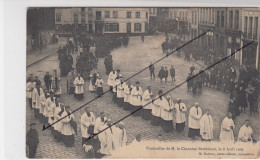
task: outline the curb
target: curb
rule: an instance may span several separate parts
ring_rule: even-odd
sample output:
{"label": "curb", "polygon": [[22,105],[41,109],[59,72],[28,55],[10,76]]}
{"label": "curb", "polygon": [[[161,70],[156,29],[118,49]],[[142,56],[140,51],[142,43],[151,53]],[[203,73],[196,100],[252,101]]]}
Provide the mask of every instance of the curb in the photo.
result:
{"label": "curb", "polygon": [[31,65],[35,65],[34,64],[39,62],[45,59],[51,55],[55,53],[51,53],[47,55],[31,63],[26,65],[26,68],[30,67]]}

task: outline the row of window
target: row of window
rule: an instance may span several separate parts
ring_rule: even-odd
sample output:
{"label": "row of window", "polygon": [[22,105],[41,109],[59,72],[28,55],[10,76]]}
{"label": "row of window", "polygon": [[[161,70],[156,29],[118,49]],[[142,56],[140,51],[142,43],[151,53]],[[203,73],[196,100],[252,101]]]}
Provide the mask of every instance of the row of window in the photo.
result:
{"label": "row of window", "polygon": [[[119,23],[105,23],[104,28],[105,26],[104,30],[105,28],[105,32],[119,32]],[[134,32],[141,32],[142,30],[142,24],[140,23],[134,23]],[[131,32],[131,23],[127,23],[126,26],[127,32]],[[148,30],[148,23],[145,23],[145,32],[149,31]]]}
{"label": "row of window", "polygon": [[200,11],[200,20],[199,18],[200,22],[201,23],[213,23],[215,18],[214,17],[214,9],[212,8],[201,8]]}
{"label": "row of window", "polygon": [[192,11],[192,23],[193,25],[197,25],[197,12],[196,11]]}
{"label": "row of window", "polygon": [[[118,11],[112,11],[112,18],[118,18]],[[132,12],[131,11],[127,11],[126,14],[126,18],[132,18]],[[105,11],[105,18],[111,18],[111,16],[110,11]],[[135,18],[141,18],[141,13],[139,12],[135,12]],[[146,18],[148,18],[148,12],[146,12]]]}
{"label": "row of window", "polygon": [[244,36],[251,39],[255,39],[255,40],[257,39],[258,27],[258,17],[246,17],[248,16],[244,17],[244,34],[245,34]]}
{"label": "row of window", "polygon": [[229,28],[231,29],[235,28],[233,29],[239,29],[239,11],[235,11],[235,16],[233,12],[234,11],[229,11]]}
{"label": "row of window", "polygon": [[224,11],[219,12],[221,11],[217,11],[217,19],[216,24],[217,26],[224,27],[224,22],[225,20],[224,17],[225,19],[224,15]]}
{"label": "row of window", "polygon": [[170,18],[173,19],[179,18],[181,20],[187,20],[187,12],[182,11],[180,12],[174,11],[173,13],[171,10],[170,14]]}

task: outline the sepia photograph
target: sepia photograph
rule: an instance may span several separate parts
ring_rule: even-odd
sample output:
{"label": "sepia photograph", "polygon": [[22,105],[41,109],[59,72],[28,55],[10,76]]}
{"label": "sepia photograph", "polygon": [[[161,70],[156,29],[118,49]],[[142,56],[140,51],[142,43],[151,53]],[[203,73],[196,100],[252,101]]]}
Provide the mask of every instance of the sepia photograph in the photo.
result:
{"label": "sepia photograph", "polygon": [[259,158],[260,154],[259,144],[260,130],[259,112],[260,66],[260,8],[232,7],[79,7],[27,7],[26,12],[26,75],[26,96],[23,100],[26,104],[25,147],[26,157],[32,159],[87,159],[118,158],[122,159],[141,158]]}

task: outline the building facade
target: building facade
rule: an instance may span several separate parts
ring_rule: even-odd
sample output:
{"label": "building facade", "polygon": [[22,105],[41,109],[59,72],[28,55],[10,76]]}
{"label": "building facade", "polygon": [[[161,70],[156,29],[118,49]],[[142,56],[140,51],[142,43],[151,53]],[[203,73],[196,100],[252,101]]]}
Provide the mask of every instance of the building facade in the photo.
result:
{"label": "building facade", "polygon": [[207,31],[211,31],[204,36],[203,36],[198,40],[201,47],[203,51],[207,51],[210,49],[214,50],[216,47],[214,41],[215,43],[215,24],[216,26],[215,19],[215,8],[199,8],[198,11],[199,16],[198,17],[198,35],[200,35],[206,32]]}
{"label": "building facade", "polygon": [[149,32],[150,34],[154,34],[155,32],[159,30],[159,20],[157,8],[149,8]]}
{"label": "building facade", "polygon": [[227,17],[226,34],[227,46],[226,51],[227,55],[230,55],[232,53],[237,52],[235,54],[235,55],[231,57],[236,61],[233,62],[238,62],[239,65],[240,59],[240,55],[242,51],[236,52],[239,48],[241,47],[241,43],[242,25],[242,9],[240,8],[227,8],[227,14],[226,19]]}
{"label": "building facade", "polygon": [[79,7],[66,7],[62,8],[55,8],[55,27],[56,33],[62,34],[75,33],[92,33],[93,27],[93,23],[92,12],[91,8]]}
{"label": "building facade", "polygon": [[141,34],[148,33],[149,29],[149,8],[93,8],[94,26],[93,31],[97,34]]}
{"label": "building facade", "polygon": [[[188,18],[190,31],[190,39],[193,39],[198,36],[199,27],[198,29],[199,23],[199,9],[197,8],[190,8],[189,10],[189,14]],[[195,40],[197,41],[194,42],[198,44],[199,41]]]}
{"label": "building facade", "polygon": [[186,36],[188,38],[189,36],[191,24],[190,25],[191,17],[191,13],[189,8],[169,8],[169,29],[172,33],[173,31],[183,37],[180,38],[185,38],[186,40]]}
{"label": "building facade", "polygon": [[250,42],[253,41],[254,43],[243,49],[240,58],[241,58],[240,63],[246,65],[251,65],[255,66],[259,74],[260,67],[259,63],[260,59],[259,53],[260,33],[259,34],[260,27],[259,20],[260,16],[260,12],[259,8],[243,8],[242,11],[242,33],[243,37],[241,42],[241,46],[245,45]]}

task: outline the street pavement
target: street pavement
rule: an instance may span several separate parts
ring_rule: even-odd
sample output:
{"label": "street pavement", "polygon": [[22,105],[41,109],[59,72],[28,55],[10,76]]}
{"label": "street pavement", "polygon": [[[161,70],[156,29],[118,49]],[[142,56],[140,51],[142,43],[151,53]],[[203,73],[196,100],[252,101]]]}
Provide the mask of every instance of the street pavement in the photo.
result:
{"label": "street pavement", "polygon": [[[151,63],[166,55],[162,53],[161,44],[164,38],[161,34],[156,36],[146,36],[143,44],[140,37],[131,37],[127,48],[122,47],[112,51],[114,65],[114,69],[120,69],[125,79],[126,79],[149,65]],[[157,94],[159,88],[165,92],[182,82],[185,81],[191,66],[199,67],[196,63],[184,61],[182,57],[178,57],[175,55],[170,55],[169,57],[164,59],[155,65],[155,69],[156,79],[151,81],[149,71],[148,69],[129,80],[133,83],[138,80],[141,84],[140,86],[145,90],[147,86],[152,86],[153,93]],[[62,142],[56,143],[49,130],[41,131],[43,125],[35,119],[29,107],[27,106],[26,118],[27,128],[31,122],[38,122],[37,128],[39,135],[40,142],[37,151],[36,158],[86,158],[85,154],[81,146],[80,123],[80,117],[84,112],[84,108],[74,113],[78,127],[78,135],[75,136],[75,146],[68,148]],[[179,96],[187,106],[188,109],[192,107],[193,103],[197,101],[204,112],[206,108],[209,108],[213,118],[214,124],[214,140],[217,140],[220,132],[220,126],[223,118],[224,118],[228,108],[229,94],[209,88],[203,88],[203,93],[201,95],[193,97],[191,92],[187,92],[186,84],[185,84],[169,93],[175,101]],[[122,121],[126,124],[126,127],[129,144],[136,135],[140,133],[144,139],[150,140],[153,139],[157,139],[158,135],[162,134],[162,140],[172,140],[176,141],[183,140],[189,140],[187,136],[188,133],[187,120],[185,129],[183,133],[178,133],[174,131],[171,133],[164,133],[160,126],[154,126],[150,125],[150,121],[146,121],[138,117],[130,116]],[[88,107],[97,117],[101,111],[105,112],[106,116],[114,121],[114,122],[129,114],[130,112],[124,110],[115,104],[112,100],[112,93],[108,93],[88,105]],[[34,72],[34,75],[38,75],[43,84],[43,78],[46,71],[52,73],[54,69],[59,69],[59,64],[57,54],[51,54],[50,56],[32,65],[27,68],[27,75]],[[97,96],[96,94],[88,91],[89,81],[86,81],[84,86],[85,90],[85,97],[83,101],[77,101],[73,95],[68,95],[66,92],[66,78],[62,77],[61,85],[63,86],[62,89],[61,101],[65,104],[71,106],[71,111],[86,103]],[[242,113],[235,121],[235,137],[237,137],[239,128],[242,126],[245,119],[249,119],[251,120],[255,135],[259,135],[259,116],[248,117],[248,110],[246,113]],[[157,76],[161,66],[167,67],[169,70],[171,65],[173,65],[176,71],[176,81],[172,83],[169,76],[167,84],[166,82],[161,83]],[[104,58],[99,58],[98,65],[98,70],[105,81],[107,80],[107,76],[105,75]],[[106,91],[110,88],[106,84],[104,87],[104,91]],[[56,49],[52,48],[52,51],[56,53],[59,44]],[[188,113],[185,114],[188,121]]]}

